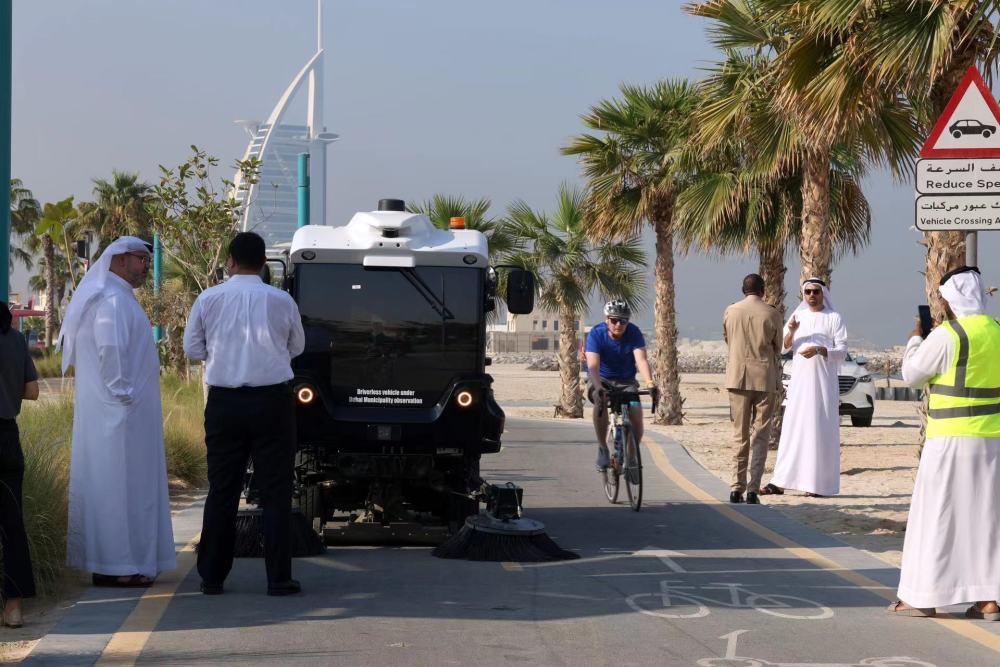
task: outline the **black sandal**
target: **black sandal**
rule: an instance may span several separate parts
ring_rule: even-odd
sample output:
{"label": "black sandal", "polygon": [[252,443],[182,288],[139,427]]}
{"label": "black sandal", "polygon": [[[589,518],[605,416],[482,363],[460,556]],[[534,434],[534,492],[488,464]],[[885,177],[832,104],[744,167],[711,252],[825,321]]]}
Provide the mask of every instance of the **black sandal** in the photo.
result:
{"label": "black sandal", "polygon": [[769,483],[760,490],[760,495],[784,495],[784,490],[777,486],[772,483]]}

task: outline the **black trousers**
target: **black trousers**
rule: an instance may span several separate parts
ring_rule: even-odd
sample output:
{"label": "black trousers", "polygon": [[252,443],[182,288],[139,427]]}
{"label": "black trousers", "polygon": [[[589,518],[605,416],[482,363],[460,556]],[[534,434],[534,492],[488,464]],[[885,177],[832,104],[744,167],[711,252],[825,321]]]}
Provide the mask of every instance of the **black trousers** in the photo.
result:
{"label": "black trousers", "polygon": [[203,581],[210,584],[222,584],[232,569],[238,506],[248,459],[252,455],[254,463],[254,475],[263,511],[264,553],[268,583],[277,583],[291,580],[290,522],[295,444],[295,413],[291,388],[285,384],[266,387],[248,387],[232,389],[211,387],[205,412],[205,423],[209,489],[204,510],[202,534],[198,552],[198,570]]}
{"label": "black trousers", "polygon": [[36,592],[27,537],[23,521],[22,492],[24,469],[24,459],[19,440],[19,434],[15,420],[0,420],[0,545],[2,549],[3,571],[3,584],[2,588],[4,599],[34,596]]}

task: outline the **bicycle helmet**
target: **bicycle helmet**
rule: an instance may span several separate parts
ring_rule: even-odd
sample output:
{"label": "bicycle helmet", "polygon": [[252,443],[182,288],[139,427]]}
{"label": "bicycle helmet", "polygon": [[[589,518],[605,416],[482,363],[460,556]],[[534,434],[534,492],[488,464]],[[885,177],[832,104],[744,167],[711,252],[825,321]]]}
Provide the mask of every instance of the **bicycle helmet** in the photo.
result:
{"label": "bicycle helmet", "polygon": [[627,303],[624,300],[618,299],[607,302],[604,307],[604,317],[614,317],[626,319],[631,319],[631,312]]}

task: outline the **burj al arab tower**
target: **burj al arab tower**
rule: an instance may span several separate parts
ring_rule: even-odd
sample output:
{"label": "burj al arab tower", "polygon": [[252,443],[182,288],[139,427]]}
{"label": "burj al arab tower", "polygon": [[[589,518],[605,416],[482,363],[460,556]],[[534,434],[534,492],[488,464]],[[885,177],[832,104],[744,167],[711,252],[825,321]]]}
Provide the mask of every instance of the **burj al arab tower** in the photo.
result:
{"label": "burj al arab tower", "polygon": [[[323,120],[323,75],[322,0],[317,0],[317,50],[292,80],[265,121],[240,120],[236,122],[245,128],[251,139],[242,159],[258,158],[261,162],[259,181],[250,185],[237,173],[234,183],[237,198],[242,204],[241,230],[254,231],[263,237],[268,247],[290,241],[297,227],[297,163],[299,153],[308,153],[310,157],[310,211],[313,224],[326,224],[326,146],[337,139],[337,135],[327,132]],[[306,115],[304,124],[295,124],[286,118],[286,111],[306,87]]]}

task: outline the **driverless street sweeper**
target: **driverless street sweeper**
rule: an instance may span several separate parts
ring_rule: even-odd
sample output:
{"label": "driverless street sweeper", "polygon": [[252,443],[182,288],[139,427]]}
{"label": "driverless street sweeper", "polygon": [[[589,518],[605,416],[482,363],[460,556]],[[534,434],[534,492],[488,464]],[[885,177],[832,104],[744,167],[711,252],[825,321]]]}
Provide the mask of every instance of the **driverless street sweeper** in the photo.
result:
{"label": "driverless street sweeper", "polygon": [[[511,266],[502,282],[488,262],[487,238],[455,218],[450,229],[437,229],[425,215],[408,213],[402,200],[383,199],[375,212],[357,212],[346,226],[308,225],[299,229],[283,259],[283,284],[298,304],[306,336],[305,352],[293,361],[298,447],[295,472],[299,509],[307,523],[328,542],[361,544],[448,539],[435,550],[435,556],[484,560],[546,560],[575,557],[552,543],[540,523],[521,517],[521,489],[512,485],[494,486],[480,478],[480,457],[500,451],[505,414],[494,399],[485,351],[487,314],[495,310],[498,282],[506,283],[506,308],[515,315],[533,311],[534,276]],[[252,479],[246,495],[253,501]]]}

